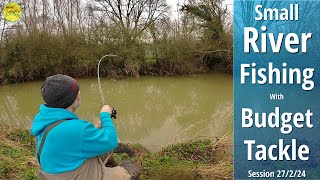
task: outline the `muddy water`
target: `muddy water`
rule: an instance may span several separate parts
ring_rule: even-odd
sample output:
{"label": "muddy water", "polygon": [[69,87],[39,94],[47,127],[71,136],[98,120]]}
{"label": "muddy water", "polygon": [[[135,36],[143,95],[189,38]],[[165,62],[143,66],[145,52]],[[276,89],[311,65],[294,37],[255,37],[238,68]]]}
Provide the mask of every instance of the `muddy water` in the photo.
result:
{"label": "muddy water", "polygon": [[[232,76],[224,74],[215,74],[196,75],[181,77],[150,77],[130,78],[116,81],[103,78],[101,80],[104,93],[107,102],[117,108],[118,116],[115,122],[121,142],[140,143],[153,150],[156,150],[173,142],[182,141],[201,136],[208,137],[220,137],[227,133],[232,131]],[[40,93],[41,82],[25,83],[0,86],[0,122],[16,126],[30,127],[34,116],[37,113],[40,103],[43,103]],[[97,121],[99,117],[99,111],[102,105],[96,78],[87,78],[85,79],[78,79],[80,86],[82,100],[81,106],[76,112],[80,118],[90,121]]]}

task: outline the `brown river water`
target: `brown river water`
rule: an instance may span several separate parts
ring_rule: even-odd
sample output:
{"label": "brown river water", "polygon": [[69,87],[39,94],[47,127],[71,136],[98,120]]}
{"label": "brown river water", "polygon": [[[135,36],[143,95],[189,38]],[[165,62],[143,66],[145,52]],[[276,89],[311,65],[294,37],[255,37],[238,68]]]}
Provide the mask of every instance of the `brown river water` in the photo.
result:
{"label": "brown river water", "polygon": [[[210,138],[219,137],[232,132],[233,123],[232,82],[232,76],[227,74],[217,73],[212,73],[208,74],[174,77],[152,77],[128,78],[116,81],[105,78],[101,79],[102,86],[106,101],[117,109],[118,113],[117,118],[114,122],[118,131],[120,141],[126,143],[139,143],[152,150],[157,150],[162,147],[166,146],[175,142],[186,141],[195,137],[199,137]],[[39,104],[43,103],[40,93],[41,81],[31,82],[18,84],[0,85],[0,122],[14,126],[30,128],[34,115],[38,112]],[[94,122],[99,120],[99,113],[102,106],[97,80],[97,78],[85,78],[83,79],[77,79],[80,85],[81,97],[81,106],[76,112],[79,118]]]}

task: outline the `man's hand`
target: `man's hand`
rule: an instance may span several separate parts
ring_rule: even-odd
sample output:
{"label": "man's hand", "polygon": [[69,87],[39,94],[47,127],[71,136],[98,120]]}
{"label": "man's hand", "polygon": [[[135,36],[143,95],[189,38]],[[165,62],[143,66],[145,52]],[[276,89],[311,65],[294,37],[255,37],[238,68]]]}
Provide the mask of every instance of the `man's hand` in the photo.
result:
{"label": "man's hand", "polygon": [[[112,112],[112,108],[108,105],[104,105],[101,110],[101,114],[103,112],[108,112],[111,116]],[[102,127],[101,121],[99,120],[98,122],[94,124],[96,128],[97,128],[101,129]]]}
{"label": "man's hand", "polygon": [[[112,111],[112,107],[109,106],[109,105],[105,105],[101,108],[101,112],[108,112],[111,116]],[[102,127],[100,119],[98,122],[94,124],[95,127],[101,129]]]}
{"label": "man's hand", "polygon": [[104,105],[101,110],[101,114],[103,112],[108,112],[111,116],[112,112],[112,107],[111,107],[108,105]]}

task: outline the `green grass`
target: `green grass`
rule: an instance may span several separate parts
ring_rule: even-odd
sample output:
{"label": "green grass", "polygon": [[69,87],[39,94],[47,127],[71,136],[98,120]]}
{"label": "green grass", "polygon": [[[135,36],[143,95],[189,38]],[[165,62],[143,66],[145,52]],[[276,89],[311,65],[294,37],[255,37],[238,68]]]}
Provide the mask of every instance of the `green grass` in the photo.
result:
{"label": "green grass", "polygon": [[[139,144],[128,144],[127,146],[134,152],[134,156],[132,157],[125,153],[121,154],[115,154],[114,156],[117,162],[120,162],[126,159],[130,159],[136,162],[140,167],[140,179],[162,180],[163,179],[177,180],[182,179],[232,179],[233,170],[232,157],[230,153],[223,152],[226,150],[230,152],[231,146],[224,142],[220,143],[222,145],[211,140],[199,140],[197,141],[193,141],[171,145],[157,152],[150,152],[145,148]],[[0,136],[0,179],[39,179],[36,175],[36,170],[40,168],[34,156],[35,148],[34,140],[28,130],[14,129],[8,130],[2,129]]]}
{"label": "green grass", "polygon": [[140,179],[157,179],[162,180],[168,179],[172,180],[187,179],[232,179],[233,168],[232,161],[232,156],[229,154],[216,156],[216,152],[213,148],[215,144],[210,140],[201,140],[197,141],[171,145],[165,148],[158,152],[150,153],[143,157],[141,165],[142,169]]}
{"label": "green grass", "polygon": [[213,163],[213,158],[215,155],[215,151],[213,151],[212,146],[213,146],[212,141],[208,140],[200,140],[190,143],[182,143],[174,145],[171,145],[161,151],[162,155],[170,157],[175,158],[178,160],[187,161],[191,161],[197,163]]}
{"label": "green grass", "polygon": [[123,153],[121,154],[114,154],[114,159],[115,157],[116,162],[121,162],[126,159],[134,159],[130,157],[129,156],[127,153]]}
{"label": "green grass", "polygon": [[34,156],[34,141],[28,130],[14,129],[9,129],[2,128],[0,136],[0,179],[38,179],[35,173],[38,168],[37,162]]}

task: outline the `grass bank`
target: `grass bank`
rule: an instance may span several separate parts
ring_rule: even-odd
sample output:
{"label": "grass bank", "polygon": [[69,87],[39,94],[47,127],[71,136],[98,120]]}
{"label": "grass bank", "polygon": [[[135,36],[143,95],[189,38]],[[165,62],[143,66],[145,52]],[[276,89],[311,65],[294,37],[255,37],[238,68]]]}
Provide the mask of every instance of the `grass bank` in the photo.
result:
{"label": "grass bank", "polygon": [[[157,152],[150,152],[141,145],[135,144],[127,145],[130,149],[130,153],[115,154],[115,159],[120,162],[126,159],[129,159],[136,162],[140,169],[140,175],[139,179],[153,179],[157,180],[164,179],[169,179],[173,180],[178,179],[233,179],[233,158],[231,152],[232,145],[231,136],[227,138],[208,140],[194,140],[187,142],[170,145]],[[2,127],[0,137],[0,179],[37,179],[35,172],[39,167],[39,166],[34,156],[35,146],[33,138],[29,133],[28,130],[20,129],[13,129],[7,130]]]}

